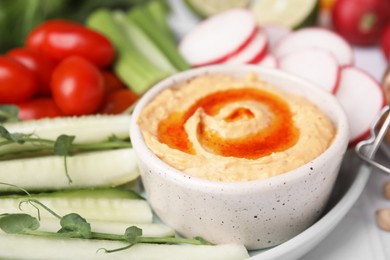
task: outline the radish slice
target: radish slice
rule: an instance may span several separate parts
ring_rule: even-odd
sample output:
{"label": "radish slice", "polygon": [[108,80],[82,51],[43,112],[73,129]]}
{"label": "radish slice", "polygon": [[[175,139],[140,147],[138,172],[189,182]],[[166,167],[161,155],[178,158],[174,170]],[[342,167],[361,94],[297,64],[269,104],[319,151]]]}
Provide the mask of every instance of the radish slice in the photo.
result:
{"label": "radish slice", "polygon": [[272,54],[268,54],[258,63],[256,64],[263,67],[276,69],[278,67],[278,63],[276,57]]}
{"label": "radish slice", "polygon": [[255,64],[259,62],[264,58],[267,53],[267,49],[268,43],[266,35],[265,35],[261,29],[259,27],[253,39],[249,42],[245,48],[244,48],[239,52],[231,57],[227,59],[225,63],[234,64]]}
{"label": "radish slice", "polygon": [[372,77],[362,70],[351,66],[342,68],[340,81],[338,90],[336,93],[336,97],[344,108],[348,117],[350,128],[350,145],[354,145],[368,136],[370,127],[385,104],[385,99],[383,91],[379,83]]}
{"label": "radish slice", "polygon": [[270,24],[271,25],[262,25],[261,27],[266,35],[267,35],[268,40],[268,44],[270,52],[272,52],[279,41],[291,32],[291,29],[283,26]]}
{"label": "radish slice", "polygon": [[327,29],[321,28],[311,28],[301,29],[289,34],[279,41],[274,51],[277,57],[283,56],[301,49],[306,49],[309,47],[313,47],[323,49],[328,51],[332,53],[335,57],[340,65],[352,65],[354,60],[353,53],[351,46],[341,37],[335,33]]}
{"label": "radish slice", "polygon": [[254,16],[249,10],[243,9],[233,9],[210,17],[197,25],[187,34],[183,37],[178,47],[180,52],[190,65],[195,66],[200,66],[224,62],[227,59],[237,53],[249,43],[256,34],[257,25]]}
{"label": "radish slice", "polygon": [[293,74],[310,81],[314,83],[325,90],[331,93],[336,93],[340,77],[340,67],[337,61],[334,56],[330,53],[321,49],[313,48],[309,48],[307,49],[299,50],[295,52],[287,54],[279,59],[279,68],[284,71]]}

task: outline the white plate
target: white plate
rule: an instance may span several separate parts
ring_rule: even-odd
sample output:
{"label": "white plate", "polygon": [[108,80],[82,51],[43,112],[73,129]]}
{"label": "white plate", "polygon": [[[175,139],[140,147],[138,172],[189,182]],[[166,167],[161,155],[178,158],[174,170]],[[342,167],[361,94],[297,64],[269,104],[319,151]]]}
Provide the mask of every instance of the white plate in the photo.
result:
{"label": "white plate", "polygon": [[287,260],[298,259],[307,253],[319,244],[339,223],[348,212],[358,199],[365,187],[372,169],[362,164],[353,151],[348,151],[347,155],[345,156],[341,170],[327,207],[322,217],[314,224],[309,228],[300,234],[280,245],[266,250],[251,251],[251,260],[258,260],[281,259]]}

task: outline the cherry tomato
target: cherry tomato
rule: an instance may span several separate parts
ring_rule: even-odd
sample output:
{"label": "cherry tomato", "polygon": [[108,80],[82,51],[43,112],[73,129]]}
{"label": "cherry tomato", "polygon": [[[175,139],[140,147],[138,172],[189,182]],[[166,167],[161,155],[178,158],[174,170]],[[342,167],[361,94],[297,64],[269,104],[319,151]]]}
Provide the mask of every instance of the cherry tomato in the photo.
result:
{"label": "cherry tomato", "polygon": [[38,26],[27,35],[26,47],[42,52],[47,56],[58,62],[69,56],[75,55],[83,57],[89,60],[97,66],[101,68],[106,67],[112,63],[115,53],[115,49],[109,40],[101,34],[83,25],[68,21],[56,19],[57,20],[50,20]]}
{"label": "cherry tomato", "polygon": [[19,118],[22,120],[31,120],[43,118],[51,118],[56,117],[63,116],[64,114],[58,107],[52,98],[36,98],[36,99],[32,99],[22,103],[16,104],[19,108]]}
{"label": "cherry tomato", "polygon": [[5,56],[0,56],[0,104],[9,104],[26,101],[30,98],[37,92],[38,88],[38,84],[36,75],[21,63]]}
{"label": "cherry tomato", "polygon": [[90,114],[96,112],[102,104],[104,96],[104,88],[103,79],[100,72],[96,66],[84,58],[76,56],[71,56],[71,57],[64,59],[55,69],[52,76],[52,81],[51,88],[53,97],[56,103],[63,112],[68,115],[77,115]]}
{"label": "cherry tomato", "polygon": [[113,73],[110,71],[103,71],[101,72],[103,77],[106,93],[107,94],[120,89],[126,89],[126,87],[122,81]]}
{"label": "cherry tomato", "polygon": [[386,25],[390,20],[390,1],[386,0],[339,0],[334,3],[332,14],[332,21],[334,30],[344,37],[349,42],[356,45],[371,45],[377,43]]}
{"label": "cherry tomato", "polygon": [[390,24],[389,24],[384,31],[382,37],[381,35],[380,44],[381,48],[386,58],[389,62],[390,65]]}
{"label": "cherry tomato", "polygon": [[129,89],[121,89],[112,92],[108,95],[100,112],[104,114],[118,114],[124,111],[132,105],[138,99],[138,95]]}
{"label": "cherry tomato", "polygon": [[38,83],[38,92],[39,94],[47,96],[51,94],[50,85],[51,76],[55,66],[54,62],[40,53],[30,49],[24,48],[15,48],[7,52],[6,56],[14,59],[21,63],[31,70],[33,73],[37,75]]}

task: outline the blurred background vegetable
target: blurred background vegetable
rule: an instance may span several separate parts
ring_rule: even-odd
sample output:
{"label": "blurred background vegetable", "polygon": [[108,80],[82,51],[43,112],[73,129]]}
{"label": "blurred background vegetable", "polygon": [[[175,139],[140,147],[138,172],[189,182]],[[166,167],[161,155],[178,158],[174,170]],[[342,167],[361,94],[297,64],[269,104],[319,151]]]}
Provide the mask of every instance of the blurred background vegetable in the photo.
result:
{"label": "blurred background vegetable", "polygon": [[22,46],[26,36],[32,29],[46,20],[54,18],[63,18],[79,22],[84,22],[85,18],[95,9],[105,7],[105,8],[114,9],[118,8],[126,10],[138,4],[146,1],[143,0],[65,0],[0,0],[0,51],[4,52],[13,47]]}
{"label": "blurred background vegetable", "polygon": [[384,29],[390,20],[390,1],[386,0],[337,0],[333,6],[332,17],[333,29],[341,35],[352,44],[366,46],[378,43],[380,37]]}

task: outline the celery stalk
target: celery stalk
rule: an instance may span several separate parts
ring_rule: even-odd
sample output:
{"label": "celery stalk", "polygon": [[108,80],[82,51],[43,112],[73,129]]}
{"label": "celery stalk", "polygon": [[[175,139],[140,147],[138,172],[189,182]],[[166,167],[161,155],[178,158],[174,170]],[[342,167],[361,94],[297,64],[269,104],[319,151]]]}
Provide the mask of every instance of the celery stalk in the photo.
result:
{"label": "celery stalk", "polygon": [[112,13],[112,15],[114,20],[118,25],[124,33],[128,41],[131,41],[134,46],[138,49],[140,53],[144,56],[152,63],[159,68],[168,72],[171,73],[177,72],[176,68],[172,64],[161,50],[150,40],[148,36],[127,17],[124,12],[120,11],[116,11]]}
{"label": "celery stalk", "polygon": [[169,6],[167,6],[166,2],[165,2],[161,0],[153,0],[155,1],[150,1],[146,4],[146,8],[149,13],[155,22],[164,33],[168,36],[175,41],[175,39],[172,31],[169,25],[167,20],[167,16],[169,11]]}
{"label": "celery stalk", "polygon": [[141,94],[158,81],[169,75],[169,73],[159,68],[152,63],[144,56],[140,53],[132,41],[129,41],[121,28],[115,21],[110,10],[106,9],[99,9],[92,13],[87,19],[86,24],[104,35],[109,38],[116,48],[117,52],[117,59],[114,65],[114,69],[117,75],[131,88],[137,93]]}
{"label": "celery stalk", "polygon": [[168,58],[175,66],[179,70],[185,70],[190,68],[188,64],[181,55],[178,50],[176,44],[172,38],[172,37],[163,32],[163,30],[158,30],[159,26],[158,24],[151,15],[146,6],[140,5],[129,10],[128,15],[131,20],[148,35],[151,40],[165,53]]}

